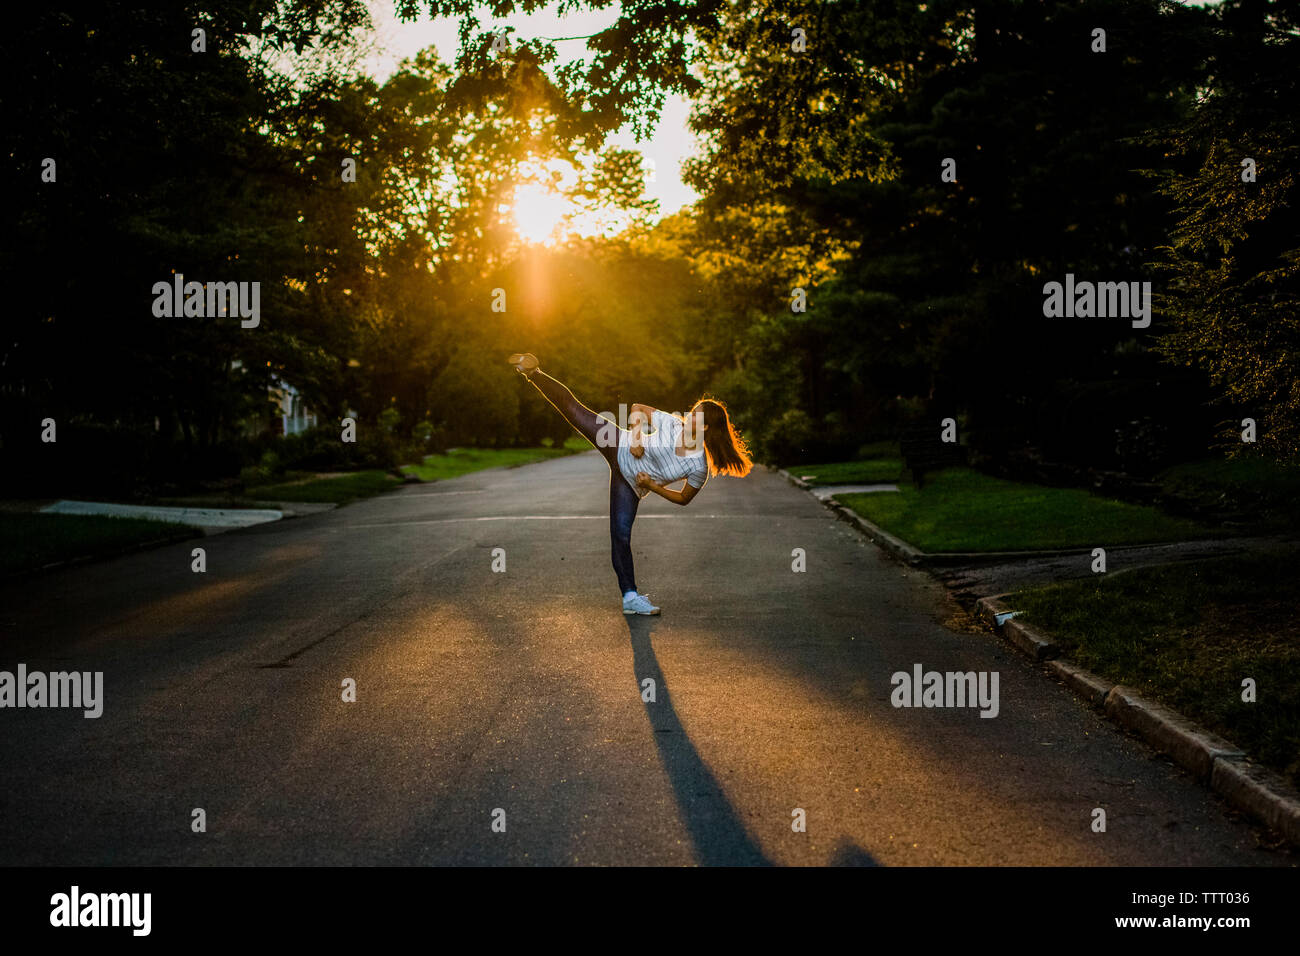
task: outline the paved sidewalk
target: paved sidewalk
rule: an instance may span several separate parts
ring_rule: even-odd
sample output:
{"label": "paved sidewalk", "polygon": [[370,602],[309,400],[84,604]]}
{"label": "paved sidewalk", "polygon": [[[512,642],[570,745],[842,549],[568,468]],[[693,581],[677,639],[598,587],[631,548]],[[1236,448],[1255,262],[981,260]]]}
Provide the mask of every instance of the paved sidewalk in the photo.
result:
{"label": "paved sidewalk", "polygon": [[46,513],[73,515],[92,515],[137,518],[160,521],[167,521],[204,528],[223,529],[240,528],[280,520],[284,515],[280,510],[258,509],[222,509],[179,507],[146,506],[67,500],[61,500],[40,509]]}
{"label": "paved sidewalk", "polygon": [[875,483],[873,484],[847,484],[811,486],[810,490],[818,499],[825,500],[838,494],[888,492],[898,491],[897,483]]}

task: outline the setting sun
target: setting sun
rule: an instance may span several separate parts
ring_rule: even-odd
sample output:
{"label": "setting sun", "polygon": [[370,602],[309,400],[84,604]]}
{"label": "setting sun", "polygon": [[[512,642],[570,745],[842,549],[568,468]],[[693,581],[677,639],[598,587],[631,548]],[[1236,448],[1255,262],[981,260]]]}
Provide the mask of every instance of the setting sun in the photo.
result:
{"label": "setting sun", "polygon": [[512,211],[517,231],[524,240],[530,243],[552,244],[558,237],[560,227],[572,210],[571,204],[560,194],[540,183],[527,183],[516,190]]}

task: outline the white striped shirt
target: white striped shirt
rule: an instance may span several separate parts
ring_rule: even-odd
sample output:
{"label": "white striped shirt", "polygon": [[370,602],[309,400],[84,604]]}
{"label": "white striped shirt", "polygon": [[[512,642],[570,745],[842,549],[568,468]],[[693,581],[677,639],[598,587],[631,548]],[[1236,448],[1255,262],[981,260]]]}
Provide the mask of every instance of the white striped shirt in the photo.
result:
{"label": "white striped shirt", "polygon": [[694,488],[702,488],[708,477],[708,462],[703,446],[696,454],[678,455],[676,449],[685,424],[682,419],[656,409],[651,416],[650,426],[654,431],[643,436],[644,452],[640,458],[633,456],[630,444],[631,430],[620,430],[617,457],[621,473],[642,499],[650,493],[650,489],[637,487],[637,473],[646,472],[657,484],[668,484],[685,478]]}

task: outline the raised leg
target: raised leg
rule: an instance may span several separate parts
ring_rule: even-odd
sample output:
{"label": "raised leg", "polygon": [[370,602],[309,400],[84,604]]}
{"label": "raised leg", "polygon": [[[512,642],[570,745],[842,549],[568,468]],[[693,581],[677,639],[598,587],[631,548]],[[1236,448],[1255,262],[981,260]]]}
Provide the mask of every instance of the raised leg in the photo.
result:
{"label": "raised leg", "polygon": [[529,374],[529,380],[583,437],[592,443],[606,459],[614,473],[618,475],[617,456],[617,425],[599,415],[579,401],[565,385],[539,369]]}

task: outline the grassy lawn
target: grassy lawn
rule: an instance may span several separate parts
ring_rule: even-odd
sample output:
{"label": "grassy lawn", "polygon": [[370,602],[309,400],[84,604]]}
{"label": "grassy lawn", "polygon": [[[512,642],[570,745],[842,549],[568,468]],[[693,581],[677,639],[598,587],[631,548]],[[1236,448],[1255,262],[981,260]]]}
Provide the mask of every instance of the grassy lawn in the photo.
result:
{"label": "grassy lawn", "polygon": [[859,452],[859,461],[791,466],[788,470],[791,474],[803,479],[811,485],[850,484],[893,482],[898,480],[904,469],[897,442],[880,442],[865,446]]}
{"label": "grassy lawn", "polygon": [[1300,498],[1300,464],[1274,462],[1258,458],[1239,458],[1231,460],[1213,459],[1177,465],[1159,475],[1162,494],[1206,513],[1218,514],[1261,526],[1292,528],[1300,527],[1300,509],[1294,505]]}
{"label": "grassy lawn", "polygon": [[[488,468],[520,466],[572,454],[589,449],[591,444],[575,435],[559,447],[505,448],[451,448],[447,453],[427,456],[421,464],[402,466],[401,471],[425,481],[445,480]],[[245,490],[245,498],[263,502],[271,501],[330,502],[341,504],[382,493],[400,485],[400,480],[385,471],[371,470],[339,475],[250,487]],[[295,473],[287,477],[297,478],[299,474]]]}
{"label": "grassy lawn", "polygon": [[425,481],[454,478],[468,473],[489,468],[520,466],[588,450],[592,447],[586,440],[574,434],[560,447],[504,448],[463,448],[451,449],[445,454],[427,456],[421,464],[403,466],[402,471],[407,474],[413,474]]}
{"label": "grassy lawn", "polygon": [[925,552],[967,552],[1109,546],[1214,537],[1224,532],[1168,515],[1155,508],[1099,497],[1081,489],[1057,488],[1006,481],[963,468],[953,468],[931,475],[922,491],[907,483],[897,492],[840,495],[837,499],[857,513]]}
{"label": "grassy lawn", "polygon": [[[1300,785],[1300,563],[1295,552],[1273,551],[1126,572],[1113,577],[1057,584],[1018,593],[1007,602],[1027,620],[1057,637],[1071,659],[1106,678],[1129,686],[1170,706],[1225,737]],[[1242,702],[1242,680],[1248,676],[1257,682],[1257,702]]]}
{"label": "grassy lawn", "polygon": [[174,523],[134,518],[10,512],[0,512],[0,574],[10,574],[37,569],[57,561],[116,552],[134,545],[163,538],[179,539],[202,536],[201,530]]}
{"label": "grassy lawn", "polygon": [[339,504],[379,494],[401,485],[401,480],[388,473],[377,469],[315,479],[246,488],[246,497],[262,501],[289,501],[335,503]]}
{"label": "grassy lawn", "polygon": [[[560,447],[506,448],[451,448],[447,453],[427,456],[421,464],[402,466],[401,471],[425,481],[442,480],[489,468],[518,466],[567,455],[590,448],[589,443],[574,435]],[[261,501],[331,502],[341,504],[382,493],[400,485],[400,480],[385,471],[370,470],[339,475],[250,487],[245,490],[245,498]]]}

